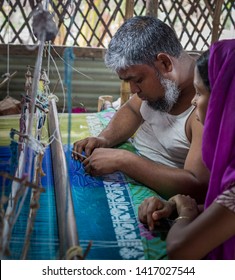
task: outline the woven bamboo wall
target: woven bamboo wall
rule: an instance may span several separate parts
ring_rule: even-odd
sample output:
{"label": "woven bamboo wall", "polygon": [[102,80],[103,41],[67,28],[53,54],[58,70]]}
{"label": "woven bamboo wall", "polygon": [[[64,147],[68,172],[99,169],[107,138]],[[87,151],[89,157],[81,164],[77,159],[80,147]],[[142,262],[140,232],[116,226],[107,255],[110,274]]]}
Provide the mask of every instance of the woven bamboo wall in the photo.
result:
{"label": "woven bamboo wall", "polygon": [[[109,71],[103,63],[103,55],[108,43],[113,35],[126,18],[137,15],[152,15],[158,17],[174,28],[185,49],[189,51],[200,51],[208,48],[212,41],[219,39],[235,37],[235,1],[231,0],[145,0],[93,0],[42,0],[21,0],[17,1],[3,0],[0,3],[0,81],[2,80],[1,76],[8,72],[18,71],[9,84],[10,93],[13,98],[20,99],[20,93],[24,92],[24,76],[27,65],[35,66],[37,51],[30,51],[28,46],[37,43],[32,31],[32,19],[37,3],[42,2],[42,4],[49,3],[48,8],[54,14],[54,18],[59,30],[57,37],[52,44],[53,49],[56,45],[59,56],[52,50],[52,54],[55,60],[56,66],[51,62],[50,69],[51,90],[55,85],[58,79],[57,67],[62,79],[64,78],[64,70],[63,51],[65,46],[74,46],[75,59],[74,68],[91,77],[91,80],[73,70],[72,91],[73,107],[80,107],[82,103],[90,113],[97,110],[97,100],[100,95],[112,95],[115,101],[120,95],[120,82],[117,76]],[[60,111],[66,103],[61,86],[57,86],[56,93],[59,98],[58,106]],[[0,101],[6,96],[7,83],[0,90]],[[43,59],[43,67],[47,68],[47,55]]]}
{"label": "woven bamboo wall", "polygon": [[109,0],[70,0],[66,1],[62,0],[21,0],[17,1],[7,0],[2,0],[0,4],[0,43],[25,44],[32,44],[36,42],[36,38],[33,36],[31,25],[33,12],[38,2],[49,3],[48,9],[54,13],[56,23],[59,29],[59,33],[54,42],[55,45],[61,45],[87,47],[106,47],[111,38],[118,28],[129,15],[142,15],[149,14],[157,16],[175,29],[184,47],[189,51],[206,49],[211,42],[219,38],[235,36],[234,28],[235,24],[235,0],[176,0],[172,1],[168,0]]}

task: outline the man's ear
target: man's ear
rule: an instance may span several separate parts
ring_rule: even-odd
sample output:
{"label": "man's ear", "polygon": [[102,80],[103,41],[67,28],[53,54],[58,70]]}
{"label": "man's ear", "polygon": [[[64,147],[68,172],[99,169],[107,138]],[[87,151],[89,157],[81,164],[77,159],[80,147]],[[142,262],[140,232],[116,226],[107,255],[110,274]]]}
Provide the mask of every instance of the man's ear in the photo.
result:
{"label": "man's ear", "polygon": [[167,74],[173,70],[173,62],[170,56],[164,53],[159,53],[156,58],[155,63],[154,63],[157,68],[162,74],[162,75]]}

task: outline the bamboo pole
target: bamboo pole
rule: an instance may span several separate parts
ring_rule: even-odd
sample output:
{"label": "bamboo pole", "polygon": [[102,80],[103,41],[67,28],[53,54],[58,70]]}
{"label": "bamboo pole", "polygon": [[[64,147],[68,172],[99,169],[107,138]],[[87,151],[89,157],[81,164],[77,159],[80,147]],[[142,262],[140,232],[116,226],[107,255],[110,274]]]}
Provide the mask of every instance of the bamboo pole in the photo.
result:
{"label": "bamboo pole", "polygon": [[158,13],[158,8],[159,4],[158,2],[160,1],[156,0],[147,0],[146,3],[146,16],[150,16],[157,17]]}
{"label": "bamboo pole", "polygon": [[[60,133],[57,109],[55,99],[51,99],[49,103],[50,107],[48,120],[49,130],[50,136],[54,135],[55,139],[51,145],[51,149],[53,170],[55,190],[56,203],[58,223],[59,232],[60,248],[60,259],[65,258],[68,251],[72,248],[78,248],[79,244],[76,223],[71,193],[68,174],[67,166]],[[76,254],[79,260],[83,257]]]}
{"label": "bamboo pole", "polygon": [[[122,105],[126,102],[127,102],[130,97],[131,94],[129,82],[122,81],[120,87],[120,91],[121,105]],[[134,0],[128,0],[126,1],[125,14],[125,22],[128,19],[133,17],[134,13]]]}
{"label": "bamboo pole", "polygon": [[125,14],[125,21],[130,18],[133,17],[134,13],[134,0],[128,0],[126,1]]}
{"label": "bamboo pole", "polygon": [[211,43],[212,43],[216,42],[219,38],[219,29],[220,19],[222,8],[222,6],[224,2],[224,0],[219,0],[215,1],[215,10],[214,10],[212,26],[213,26],[212,33],[212,38]]}
{"label": "bamboo pole", "polygon": [[121,105],[122,105],[128,101],[131,95],[130,83],[125,81],[123,81],[122,80],[120,89],[121,101]]}

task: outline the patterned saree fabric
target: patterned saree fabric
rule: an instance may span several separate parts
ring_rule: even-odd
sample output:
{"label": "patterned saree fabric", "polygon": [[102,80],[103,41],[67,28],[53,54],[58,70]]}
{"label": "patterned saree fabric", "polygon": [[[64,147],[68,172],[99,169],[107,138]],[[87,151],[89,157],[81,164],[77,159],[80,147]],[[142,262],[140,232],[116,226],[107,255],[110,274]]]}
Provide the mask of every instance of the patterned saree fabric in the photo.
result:
{"label": "patterned saree fabric", "polygon": [[[235,149],[234,147],[235,141],[235,61],[235,39],[220,41],[212,45],[210,49],[210,55],[208,68],[209,70],[209,77],[211,88],[211,92],[205,123],[203,139],[203,158],[207,166],[211,173],[209,187],[205,206],[208,207],[218,196],[231,187],[234,186],[235,178]],[[233,237],[211,253],[209,257],[213,259],[234,259],[235,237]]]}

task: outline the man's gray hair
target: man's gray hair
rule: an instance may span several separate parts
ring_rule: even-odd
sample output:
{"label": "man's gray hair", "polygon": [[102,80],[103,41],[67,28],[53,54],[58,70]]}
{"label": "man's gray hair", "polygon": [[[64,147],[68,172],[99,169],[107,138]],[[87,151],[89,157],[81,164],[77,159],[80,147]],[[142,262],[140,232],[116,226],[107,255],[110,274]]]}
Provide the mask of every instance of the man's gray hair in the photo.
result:
{"label": "man's gray hair", "polygon": [[157,18],[146,16],[136,16],[126,21],[117,31],[111,40],[105,56],[105,62],[106,66],[114,71],[118,71],[121,69],[125,69],[131,65],[142,64],[153,65],[157,55],[161,52],[166,53],[174,57],[179,57],[183,49],[174,31],[166,24]]}

